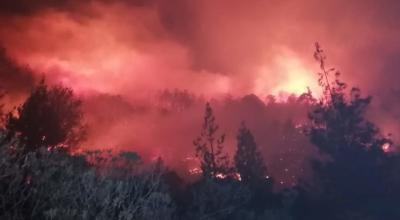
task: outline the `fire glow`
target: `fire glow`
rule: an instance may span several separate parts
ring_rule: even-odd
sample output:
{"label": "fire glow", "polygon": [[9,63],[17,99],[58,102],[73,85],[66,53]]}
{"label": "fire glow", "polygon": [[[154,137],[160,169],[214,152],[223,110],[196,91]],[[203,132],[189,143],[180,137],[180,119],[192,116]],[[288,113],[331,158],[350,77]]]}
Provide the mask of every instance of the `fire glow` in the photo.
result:
{"label": "fire glow", "polygon": [[[374,96],[378,94],[378,105],[370,117],[390,128],[387,132],[398,130],[397,116],[393,113],[393,119],[381,119],[379,105],[386,102],[380,95],[399,87],[389,75],[398,73],[383,66],[397,66],[397,57],[399,33],[390,29],[390,21],[397,20],[387,13],[383,13],[372,4],[367,2],[357,6],[374,13],[359,14],[345,13],[339,18],[335,12],[345,0],[329,1],[322,5],[315,1],[276,1],[274,7],[270,7],[270,1],[254,1],[250,4],[245,1],[220,0],[216,1],[158,1],[83,1],[75,7],[51,7],[44,3],[30,12],[16,12],[12,16],[0,13],[0,42],[9,56],[19,64],[32,69],[34,78],[39,79],[44,75],[49,84],[63,83],[85,99],[89,134],[87,142],[83,144],[82,149],[102,149],[107,148],[136,151],[145,158],[157,158],[161,156],[176,166],[183,166],[181,159],[193,151],[192,140],[197,134],[201,121],[204,100],[215,100],[217,118],[223,131],[230,137],[227,144],[232,147],[240,119],[248,122],[266,153],[273,155],[280,153],[276,141],[266,141],[266,136],[272,140],[279,134],[276,127],[268,124],[281,123],[293,119],[297,128],[301,129],[298,119],[306,116],[306,110],[297,105],[269,110],[265,105],[267,95],[274,95],[283,107],[290,94],[299,95],[310,90],[316,98],[322,93],[318,85],[316,72],[318,68],[312,57],[314,41],[320,41],[325,48],[329,48],[329,60],[345,73],[346,81],[366,89]],[[154,95],[166,90],[186,91],[198,99],[189,103],[184,111],[176,112],[155,107]],[[226,96],[239,110],[224,107]],[[189,165],[189,172],[199,175],[199,167]],[[393,58],[391,65],[386,65],[386,58]],[[383,150],[390,151],[392,147],[384,145]],[[378,79],[386,81],[377,84]],[[348,39],[357,39],[356,43]],[[348,5],[350,11],[354,6]]]}

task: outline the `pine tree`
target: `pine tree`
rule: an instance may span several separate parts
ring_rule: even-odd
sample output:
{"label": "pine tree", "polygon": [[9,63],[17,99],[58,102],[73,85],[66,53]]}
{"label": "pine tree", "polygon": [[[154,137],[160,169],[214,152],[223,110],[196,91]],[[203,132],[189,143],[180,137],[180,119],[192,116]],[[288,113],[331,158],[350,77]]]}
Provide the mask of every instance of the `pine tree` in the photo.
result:
{"label": "pine tree", "polygon": [[261,181],[266,180],[267,173],[267,169],[262,157],[260,153],[257,148],[257,145],[253,136],[250,130],[246,127],[244,123],[242,123],[237,136],[237,146],[236,153],[234,157],[235,164],[237,172],[239,173],[242,181],[247,182],[253,183]]}
{"label": "pine tree", "polygon": [[201,132],[199,137],[195,139],[193,143],[195,147],[196,153],[196,157],[198,157],[200,161],[201,169],[204,177],[209,177],[214,178],[219,175],[226,176],[230,174],[231,170],[228,155],[223,152],[223,144],[225,139],[225,135],[223,134],[218,137],[217,133],[219,128],[215,121],[215,118],[213,114],[213,110],[208,102],[205,109],[204,123],[203,123]]}

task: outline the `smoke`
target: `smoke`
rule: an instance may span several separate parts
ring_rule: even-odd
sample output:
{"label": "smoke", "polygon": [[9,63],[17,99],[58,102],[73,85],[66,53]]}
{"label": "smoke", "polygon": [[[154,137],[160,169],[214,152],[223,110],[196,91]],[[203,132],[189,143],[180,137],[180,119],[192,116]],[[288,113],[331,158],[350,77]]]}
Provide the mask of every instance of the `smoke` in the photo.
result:
{"label": "smoke", "polygon": [[[397,127],[399,93],[396,79],[399,68],[400,30],[398,25],[400,6],[397,0],[384,0],[378,4],[372,0],[333,0],[321,2],[316,0],[291,1],[265,0],[257,1],[223,0],[208,1],[198,0],[116,0],[67,1],[39,0],[5,0],[0,3],[0,42],[15,63],[27,67],[23,74],[8,77],[4,84],[9,93],[22,94],[28,92],[35,78],[45,74],[48,83],[61,83],[70,87],[85,100],[85,108],[91,136],[85,146],[95,148],[110,147],[140,151],[146,157],[151,158],[163,154],[172,164],[177,154],[183,158],[193,151],[192,140],[198,134],[205,100],[214,99],[217,116],[223,130],[231,136],[229,146],[234,146],[235,132],[241,120],[246,121],[265,151],[269,160],[276,160],[280,148],[274,147],[283,145],[278,127],[293,119],[295,124],[306,111],[299,105],[266,106],[265,96],[272,94],[285,101],[290,93],[299,95],[309,87],[313,94],[320,94],[316,74],[318,66],[312,58],[314,41],[320,41],[328,56],[328,65],[340,69],[346,82],[359,87],[366,93],[374,97],[372,109],[369,117],[380,125],[384,132],[397,132]],[[194,100],[187,105],[173,107],[182,110],[164,111],[170,105],[156,98],[164,90],[187,91]],[[300,154],[303,159],[309,154]]]}
{"label": "smoke", "polygon": [[[120,96],[100,95],[92,96],[85,100],[85,107],[88,123],[94,125],[88,131],[90,138],[85,145],[85,149],[107,149],[111,148],[118,151],[133,150],[139,153],[144,160],[155,160],[160,156],[170,166],[185,176],[188,175],[188,170],[199,166],[195,159],[195,148],[192,142],[200,133],[204,115],[205,100],[185,91],[175,90],[161,92],[157,97],[152,100],[129,103]],[[306,175],[308,170],[308,159],[317,154],[302,131],[298,126],[306,122],[306,117],[310,106],[294,97],[290,98],[284,103],[279,103],[260,99],[254,95],[248,95],[240,98],[227,97],[222,99],[215,99],[211,101],[219,127],[219,135],[226,134],[225,150],[232,156],[235,152],[237,134],[240,123],[245,122],[255,135],[260,150],[272,174],[286,185],[297,182],[297,177]]]}
{"label": "smoke", "polygon": [[33,88],[35,81],[34,75],[28,68],[22,67],[18,65],[8,56],[3,48],[0,48],[0,94],[5,100],[1,100],[5,102],[6,106],[2,106],[9,110],[13,107],[12,106],[17,104],[23,100],[24,96],[28,92]]}
{"label": "smoke", "polygon": [[[320,41],[327,50],[331,63],[343,71],[347,80],[375,93],[392,86],[374,85],[384,71],[387,76],[395,76],[399,32],[397,23],[399,4],[393,0],[387,0],[378,6],[372,1],[329,1],[322,4],[315,0],[301,1],[230,1],[226,0],[210,1],[157,0],[149,1],[109,1],[105,0],[89,1],[53,1],[49,0],[31,1],[15,1],[1,1],[1,42],[21,63],[28,64],[35,70],[52,76],[57,81],[67,82],[77,89],[92,90],[117,94],[132,92],[130,87],[139,87],[133,92],[170,88],[192,89],[197,93],[230,93],[236,95],[251,93],[262,95],[286,90],[305,91],[307,85],[317,91],[313,75],[315,68],[311,57],[314,41]],[[392,80],[385,80],[385,83],[392,84]]]}

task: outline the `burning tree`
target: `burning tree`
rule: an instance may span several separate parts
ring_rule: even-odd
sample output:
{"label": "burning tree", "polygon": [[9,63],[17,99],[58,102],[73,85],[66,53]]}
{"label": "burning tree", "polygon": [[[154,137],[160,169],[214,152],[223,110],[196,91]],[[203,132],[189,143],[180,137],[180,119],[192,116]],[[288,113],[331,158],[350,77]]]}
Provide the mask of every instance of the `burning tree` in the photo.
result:
{"label": "burning tree", "polygon": [[60,86],[56,86],[50,88],[42,81],[31,93],[25,102],[17,110],[17,115],[9,113],[6,119],[6,137],[4,141],[9,142],[16,137],[21,143],[19,145],[24,153],[36,150],[41,147],[52,148],[59,146],[70,148],[84,137],[84,127],[82,124],[82,118],[81,101],[75,97],[71,89]]}
{"label": "burning tree", "polygon": [[213,110],[208,102],[205,109],[204,123],[203,123],[201,132],[199,137],[194,140],[193,143],[196,148],[196,157],[200,159],[201,169],[204,176],[213,178],[221,175],[225,176],[229,174],[232,170],[230,166],[229,159],[227,154],[223,152],[223,144],[225,139],[225,135],[221,135],[217,138],[217,133],[219,128],[215,121],[215,118],[213,114]]}

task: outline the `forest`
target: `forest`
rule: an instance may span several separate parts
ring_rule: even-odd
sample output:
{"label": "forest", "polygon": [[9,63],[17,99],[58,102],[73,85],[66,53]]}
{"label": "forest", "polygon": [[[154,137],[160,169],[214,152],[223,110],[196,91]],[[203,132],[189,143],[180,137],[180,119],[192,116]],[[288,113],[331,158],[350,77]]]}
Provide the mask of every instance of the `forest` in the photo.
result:
{"label": "forest", "polygon": [[[0,219],[20,220],[25,219],[150,219],[204,219],[227,220],[240,219],[259,220],[263,219],[280,220],[357,220],[400,219],[400,210],[397,206],[400,196],[400,155],[393,140],[366,117],[373,97],[362,94],[361,90],[342,81],[340,72],[326,64],[326,56],[320,46],[316,44],[314,56],[320,69],[316,77],[323,94],[316,98],[311,91],[291,98],[307,107],[306,120],[300,126],[288,123],[293,135],[288,131],[286,136],[294,138],[285,143],[296,142],[295,135],[306,138],[312,145],[319,156],[309,159],[311,173],[293,184],[281,186],[280,181],[272,175],[255,137],[244,120],[238,127],[234,152],[226,151],[225,135],[218,123],[218,117],[209,101],[204,103],[202,124],[198,125],[199,131],[190,148],[198,164],[194,171],[195,178],[189,179],[180,175],[160,157],[151,161],[143,160],[141,155],[134,151],[90,150],[79,149],[80,143],[87,137],[87,128],[84,122],[83,101],[69,88],[62,85],[47,85],[44,79],[35,86],[22,104],[10,112],[1,111],[0,182]],[[186,112],[187,106],[178,104],[179,112]]]}

